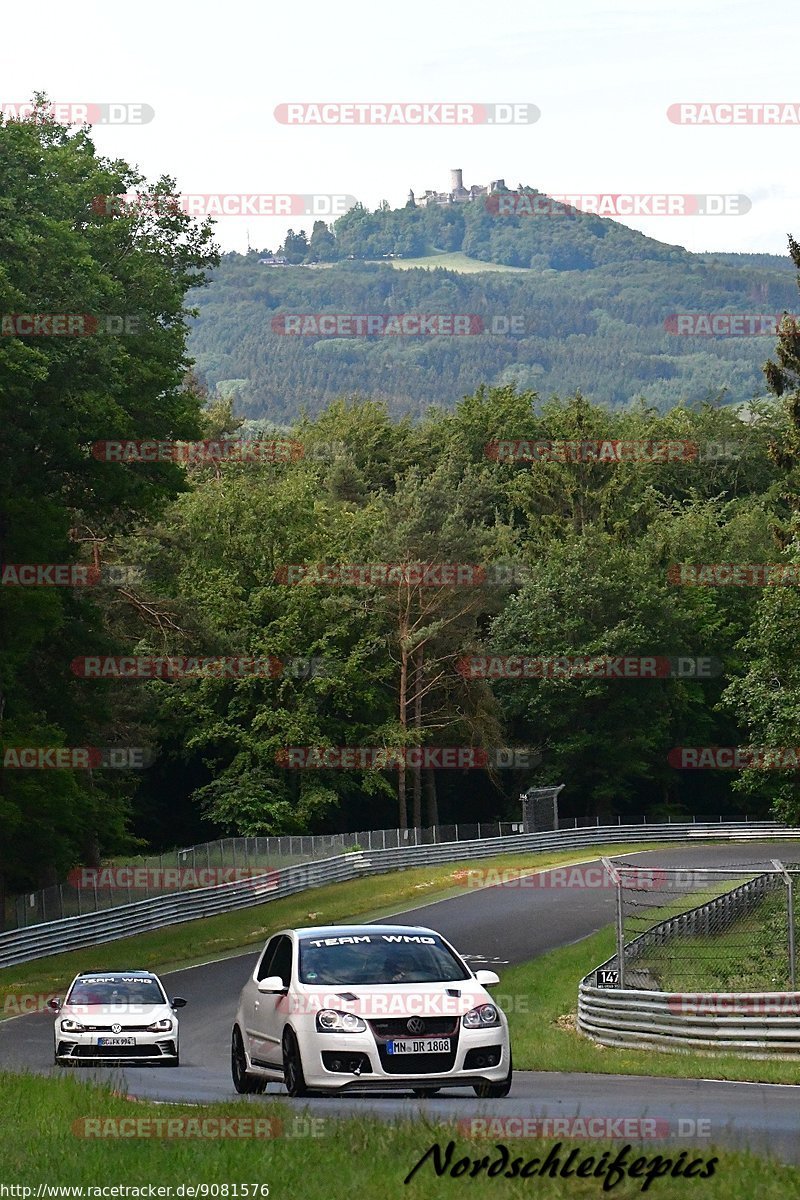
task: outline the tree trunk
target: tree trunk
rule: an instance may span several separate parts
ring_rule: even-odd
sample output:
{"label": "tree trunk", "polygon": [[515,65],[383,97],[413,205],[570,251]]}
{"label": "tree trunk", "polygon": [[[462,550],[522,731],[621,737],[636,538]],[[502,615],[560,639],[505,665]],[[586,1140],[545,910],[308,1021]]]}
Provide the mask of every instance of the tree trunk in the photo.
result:
{"label": "tree trunk", "polygon": [[[420,646],[415,653],[414,689],[415,687],[413,704],[415,733],[419,736],[422,725],[422,677],[424,654],[424,649]],[[422,769],[419,759],[413,767],[413,827],[422,828]]]}
{"label": "tree trunk", "polygon": [[[408,680],[408,654],[403,643],[403,637],[401,636],[400,684],[399,691],[399,722],[404,734],[407,729],[407,702]],[[404,831],[408,826],[407,815],[406,790],[405,739],[403,741],[398,769],[398,827]]]}
{"label": "tree trunk", "polygon": [[438,805],[435,774],[433,768],[426,768],[424,775],[427,806],[427,820],[429,826],[437,826],[439,823],[438,812]]}

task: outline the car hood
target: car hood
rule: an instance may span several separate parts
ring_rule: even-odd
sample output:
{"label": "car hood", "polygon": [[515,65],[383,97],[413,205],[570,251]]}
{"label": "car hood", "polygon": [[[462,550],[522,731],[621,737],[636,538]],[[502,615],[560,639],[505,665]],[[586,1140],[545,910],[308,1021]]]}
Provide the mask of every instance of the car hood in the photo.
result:
{"label": "car hood", "polygon": [[168,1005],[164,1003],[152,1005],[88,1005],[84,1004],[66,1005],[59,1011],[57,1019],[66,1018],[85,1024],[108,1027],[119,1023],[123,1028],[133,1026],[145,1026],[168,1017],[177,1020],[175,1013]]}
{"label": "car hood", "polygon": [[287,1011],[315,1013],[325,1008],[354,1013],[366,1019],[383,1019],[393,1017],[413,1017],[460,1016],[476,1006],[494,1002],[490,994],[475,979],[449,982],[369,985],[318,985],[298,984],[295,991],[281,998]]}

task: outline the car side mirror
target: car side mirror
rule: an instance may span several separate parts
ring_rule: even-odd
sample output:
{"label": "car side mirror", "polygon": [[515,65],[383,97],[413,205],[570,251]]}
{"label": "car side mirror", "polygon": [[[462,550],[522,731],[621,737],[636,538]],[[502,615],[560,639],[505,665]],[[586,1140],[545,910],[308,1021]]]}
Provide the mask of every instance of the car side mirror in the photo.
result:
{"label": "car side mirror", "polygon": [[482,969],[475,972],[475,977],[478,984],[485,987],[499,984],[500,980],[498,975],[494,971]]}
{"label": "car side mirror", "polygon": [[175,997],[171,1000],[170,1004],[173,1009],[181,1008],[186,1006],[187,1002],[186,998],[179,997]]}
{"label": "car side mirror", "polygon": [[260,993],[269,994],[273,994],[285,992],[288,990],[286,985],[280,976],[270,976],[258,981],[257,985],[257,989]]}
{"label": "car side mirror", "polygon": [[59,997],[51,997],[47,1002],[47,1007],[55,1012],[59,1012],[62,1006],[62,999]]}

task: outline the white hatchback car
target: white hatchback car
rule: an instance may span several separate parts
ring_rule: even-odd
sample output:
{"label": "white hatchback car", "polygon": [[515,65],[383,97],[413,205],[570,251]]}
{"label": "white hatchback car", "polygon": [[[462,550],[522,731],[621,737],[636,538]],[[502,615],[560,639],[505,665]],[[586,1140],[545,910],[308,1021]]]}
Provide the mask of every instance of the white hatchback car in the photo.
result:
{"label": "white hatchback car", "polygon": [[418,1095],[432,1095],[442,1088],[471,1086],[480,1097],[505,1097],[511,1089],[512,1063],[507,1019],[485,989],[500,980],[494,972],[482,969],[474,973],[441,935],[427,928],[386,925],[308,927],[283,931],[270,938],[241,994],[232,1035],[231,1059],[233,1083],[238,1093],[262,1092],[269,1081],[284,1082],[291,1097],[321,1091],[406,1089]]}
{"label": "white hatchback car", "polygon": [[179,1066],[179,1025],[175,1010],[184,1006],[187,1001],[179,996],[169,1000],[158,976],[149,971],[133,970],[124,972],[102,971],[79,973],[72,982],[64,1000],[52,1000],[50,1005],[57,1013],[54,1030],[56,1066],[81,1063],[94,1064],[111,1061],[145,1065],[155,1063],[171,1066]]}

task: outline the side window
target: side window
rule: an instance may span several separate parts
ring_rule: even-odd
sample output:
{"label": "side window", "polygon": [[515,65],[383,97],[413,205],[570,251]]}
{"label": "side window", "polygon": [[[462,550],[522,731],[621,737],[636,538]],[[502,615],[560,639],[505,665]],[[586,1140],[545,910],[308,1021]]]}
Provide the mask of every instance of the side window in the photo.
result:
{"label": "side window", "polygon": [[269,975],[280,976],[286,988],[290,985],[292,968],[292,944],[290,938],[283,936],[278,940],[278,944],[270,965]]}
{"label": "side window", "polygon": [[256,975],[256,979],[259,980],[266,978],[270,975],[275,973],[270,969],[272,961],[275,955],[275,951],[281,939],[278,935],[269,941],[258,966]]}

